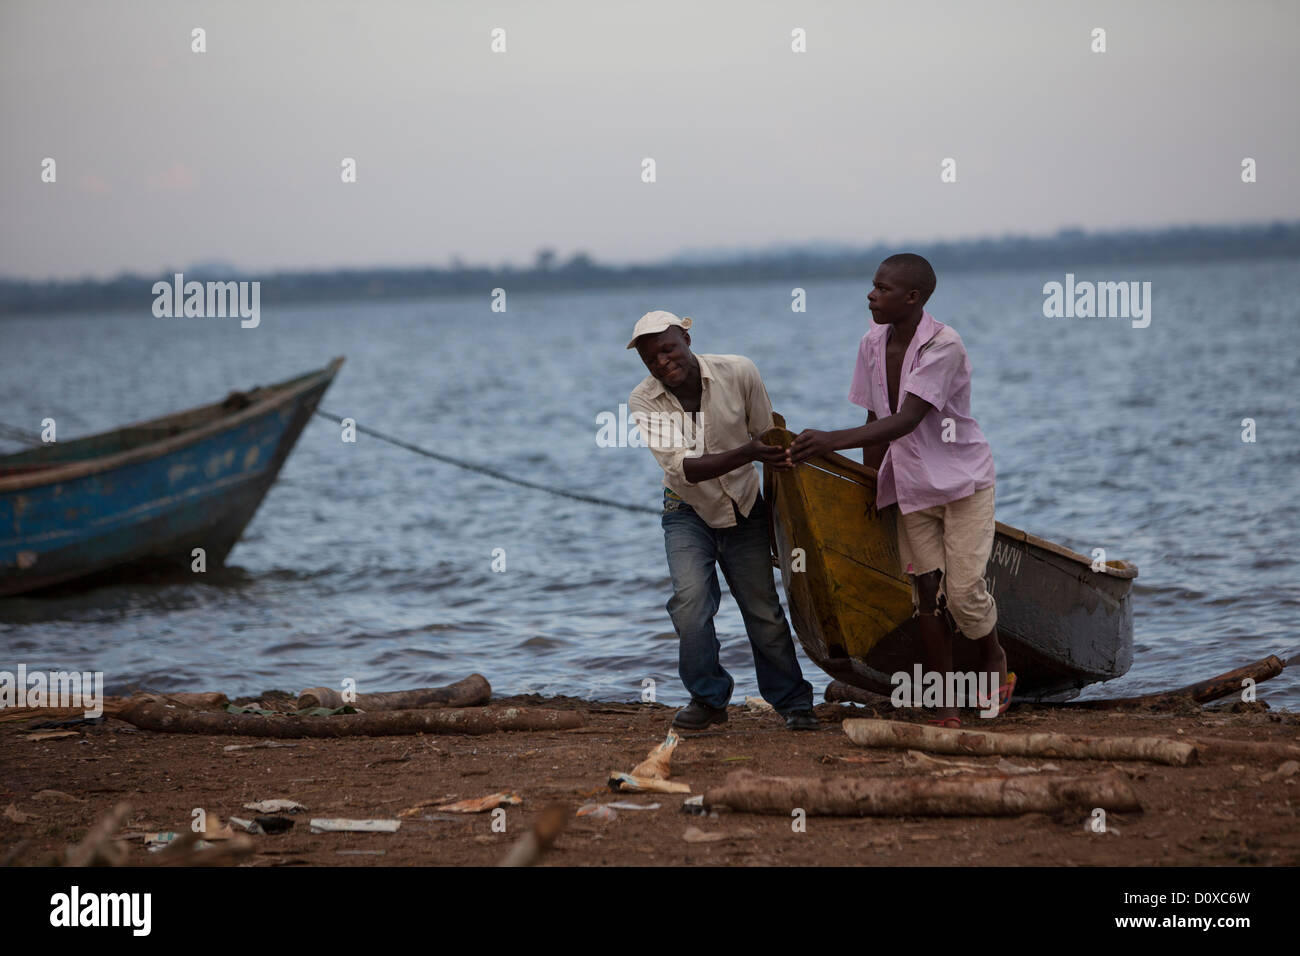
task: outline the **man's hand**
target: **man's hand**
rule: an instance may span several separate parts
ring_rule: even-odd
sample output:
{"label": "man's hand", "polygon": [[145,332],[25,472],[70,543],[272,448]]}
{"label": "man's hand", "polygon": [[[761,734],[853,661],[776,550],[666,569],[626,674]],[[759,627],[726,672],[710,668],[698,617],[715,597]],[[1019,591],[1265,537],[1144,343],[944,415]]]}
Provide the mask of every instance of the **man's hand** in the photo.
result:
{"label": "man's hand", "polygon": [[834,443],[832,434],[825,431],[806,429],[795,438],[790,449],[790,456],[793,463],[797,464],[812,458],[821,456],[834,451]]}
{"label": "man's hand", "polygon": [[770,465],[779,471],[790,470],[793,466],[789,451],[779,446],[766,444],[754,438],[747,447],[751,461],[760,461],[766,465]]}

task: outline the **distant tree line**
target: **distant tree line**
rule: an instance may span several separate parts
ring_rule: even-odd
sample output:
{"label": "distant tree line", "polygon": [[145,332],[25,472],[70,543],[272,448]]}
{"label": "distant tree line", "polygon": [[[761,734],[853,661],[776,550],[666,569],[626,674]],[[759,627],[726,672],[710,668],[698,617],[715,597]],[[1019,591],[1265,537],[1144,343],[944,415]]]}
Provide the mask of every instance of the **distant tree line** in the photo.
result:
{"label": "distant tree line", "polygon": [[[868,278],[883,257],[903,249],[926,255],[941,273],[1002,268],[1041,267],[1056,272],[1090,266],[1193,262],[1300,256],[1300,223],[1278,223],[1235,227],[1187,227],[1093,233],[1067,228],[1050,237],[1011,237],[923,243],[885,243],[850,251],[823,252],[814,248],[736,254],[733,258],[693,262],[689,256],[650,265],[601,265],[581,251],[562,263],[553,249],[540,250],[533,265],[525,268],[472,266],[455,260],[450,268],[371,268],[259,275],[203,270],[183,273],[186,281],[260,279],[262,305],[330,301],[407,299],[471,293],[486,294],[498,286],[510,292],[636,286],[788,280],[797,283],[813,279]],[[171,282],[173,271],[150,276],[125,274],[109,280],[50,281],[0,280],[0,316],[78,310],[148,309],[152,301],[151,289],[155,281]]]}

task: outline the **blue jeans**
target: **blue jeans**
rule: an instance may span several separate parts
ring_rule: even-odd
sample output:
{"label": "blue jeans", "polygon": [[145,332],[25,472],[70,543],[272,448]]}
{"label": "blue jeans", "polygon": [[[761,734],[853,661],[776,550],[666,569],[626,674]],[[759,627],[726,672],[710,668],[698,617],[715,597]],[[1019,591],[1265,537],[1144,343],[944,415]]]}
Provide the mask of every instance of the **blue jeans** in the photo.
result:
{"label": "blue jeans", "polygon": [[679,639],[679,676],[694,700],[717,709],[729,704],[735,682],[721,664],[713,619],[720,605],[720,589],[716,568],[720,566],[740,609],[753,652],[759,693],[781,714],[812,707],[812,687],[803,677],[795,654],[792,635],[776,593],[769,539],[767,506],[760,495],[747,518],[737,514],[738,524],[733,528],[713,529],[689,505],[666,497],[662,525],[674,593],[666,605]]}

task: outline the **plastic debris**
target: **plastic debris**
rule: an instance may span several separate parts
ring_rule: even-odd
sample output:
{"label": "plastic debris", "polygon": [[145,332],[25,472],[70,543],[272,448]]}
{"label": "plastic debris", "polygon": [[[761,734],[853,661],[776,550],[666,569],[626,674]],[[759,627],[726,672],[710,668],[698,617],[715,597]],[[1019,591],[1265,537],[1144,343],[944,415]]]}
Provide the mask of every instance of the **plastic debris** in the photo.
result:
{"label": "plastic debris", "polygon": [[222,824],[220,818],[215,814],[207,814],[205,818],[205,828],[200,835],[203,840],[212,841],[228,840],[236,835],[229,823]]}
{"label": "plastic debris", "polygon": [[656,810],[662,806],[658,803],[642,804],[635,803],[628,801],[616,801],[605,805],[615,809],[639,811],[644,810]]}
{"label": "plastic debris", "polygon": [[242,808],[266,814],[286,813],[298,813],[305,812],[308,808],[303,805],[292,800],[284,799],[270,799],[244,804]]}
{"label": "plastic debris", "polygon": [[596,803],[588,803],[579,808],[576,815],[580,817],[590,817],[591,819],[609,822],[617,819],[618,814],[617,810],[608,805],[604,805]]}
{"label": "plastic debris", "polygon": [[703,804],[703,795],[696,795],[687,798],[681,807],[682,811],[690,815],[705,816],[709,815],[709,810]]}
{"label": "plastic debris", "polygon": [[690,786],[686,783],[669,781],[671,756],[682,740],[675,732],[670,731],[664,742],[657,747],[629,773],[611,771],[607,781],[608,788],[613,791],[679,793],[690,793]]}
{"label": "plastic debris", "polygon": [[744,701],[746,709],[751,712],[770,712],[774,711],[774,707],[762,697],[750,696],[746,696]]}
{"label": "plastic debris", "polygon": [[[164,850],[170,844],[180,837],[176,831],[164,831],[162,832],[150,833],[145,835],[145,844],[149,852],[158,852]],[[194,850],[201,850],[211,848],[214,844],[204,840],[198,840],[194,845]]]}
{"label": "plastic debris", "polygon": [[[454,800],[457,794],[450,793],[442,796],[423,800],[405,809],[399,811],[398,816],[403,818],[417,816],[423,811],[446,804]],[[421,819],[430,819],[437,817],[444,819],[459,819],[459,817],[449,814],[424,815]]]}
{"label": "plastic debris", "polygon": [[640,777],[631,774],[619,772],[611,772],[608,781],[608,788],[613,791],[638,792],[690,793],[690,786],[686,783],[666,780]]}
{"label": "plastic debris", "polygon": [[372,819],[314,818],[310,820],[311,833],[340,832],[378,832],[387,833],[396,832],[401,824],[401,820]]}
{"label": "plastic debris", "polygon": [[250,820],[234,817],[229,818],[230,826],[255,835],[266,835],[286,832],[294,826],[294,821],[286,817],[274,816],[260,816]]}
{"label": "plastic debris", "polygon": [[452,813],[477,813],[486,812],[504,805],[517,805],[523,802],[516,792],[496,792],[479,798],[469,799],[453,803],[436,806],[435,810]]}
{"label": "plastic debris", "polygon": [[650,779],[667,780],[671,776],[670,765],[672,754],[681,741],[675,732],[669,731],[665,741],[654,749],[645,760],[632,769],[631,776]]}

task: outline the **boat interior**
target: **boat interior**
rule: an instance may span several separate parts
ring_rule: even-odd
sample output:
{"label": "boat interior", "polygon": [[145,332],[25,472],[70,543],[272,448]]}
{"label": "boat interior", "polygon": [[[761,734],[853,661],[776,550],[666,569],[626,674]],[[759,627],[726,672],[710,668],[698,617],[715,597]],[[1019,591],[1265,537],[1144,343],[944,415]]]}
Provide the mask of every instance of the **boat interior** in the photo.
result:
{"label": "boat interior", "polygon": [[33,473],[78,461],[84,461],[117,454],[155,443],[236,413],[275,392],[295,384],[296,380],[278,385],[233,392],[222,401],[114,430],[70,441],[61,441],[44,444],[0,458],[0,478]]}

